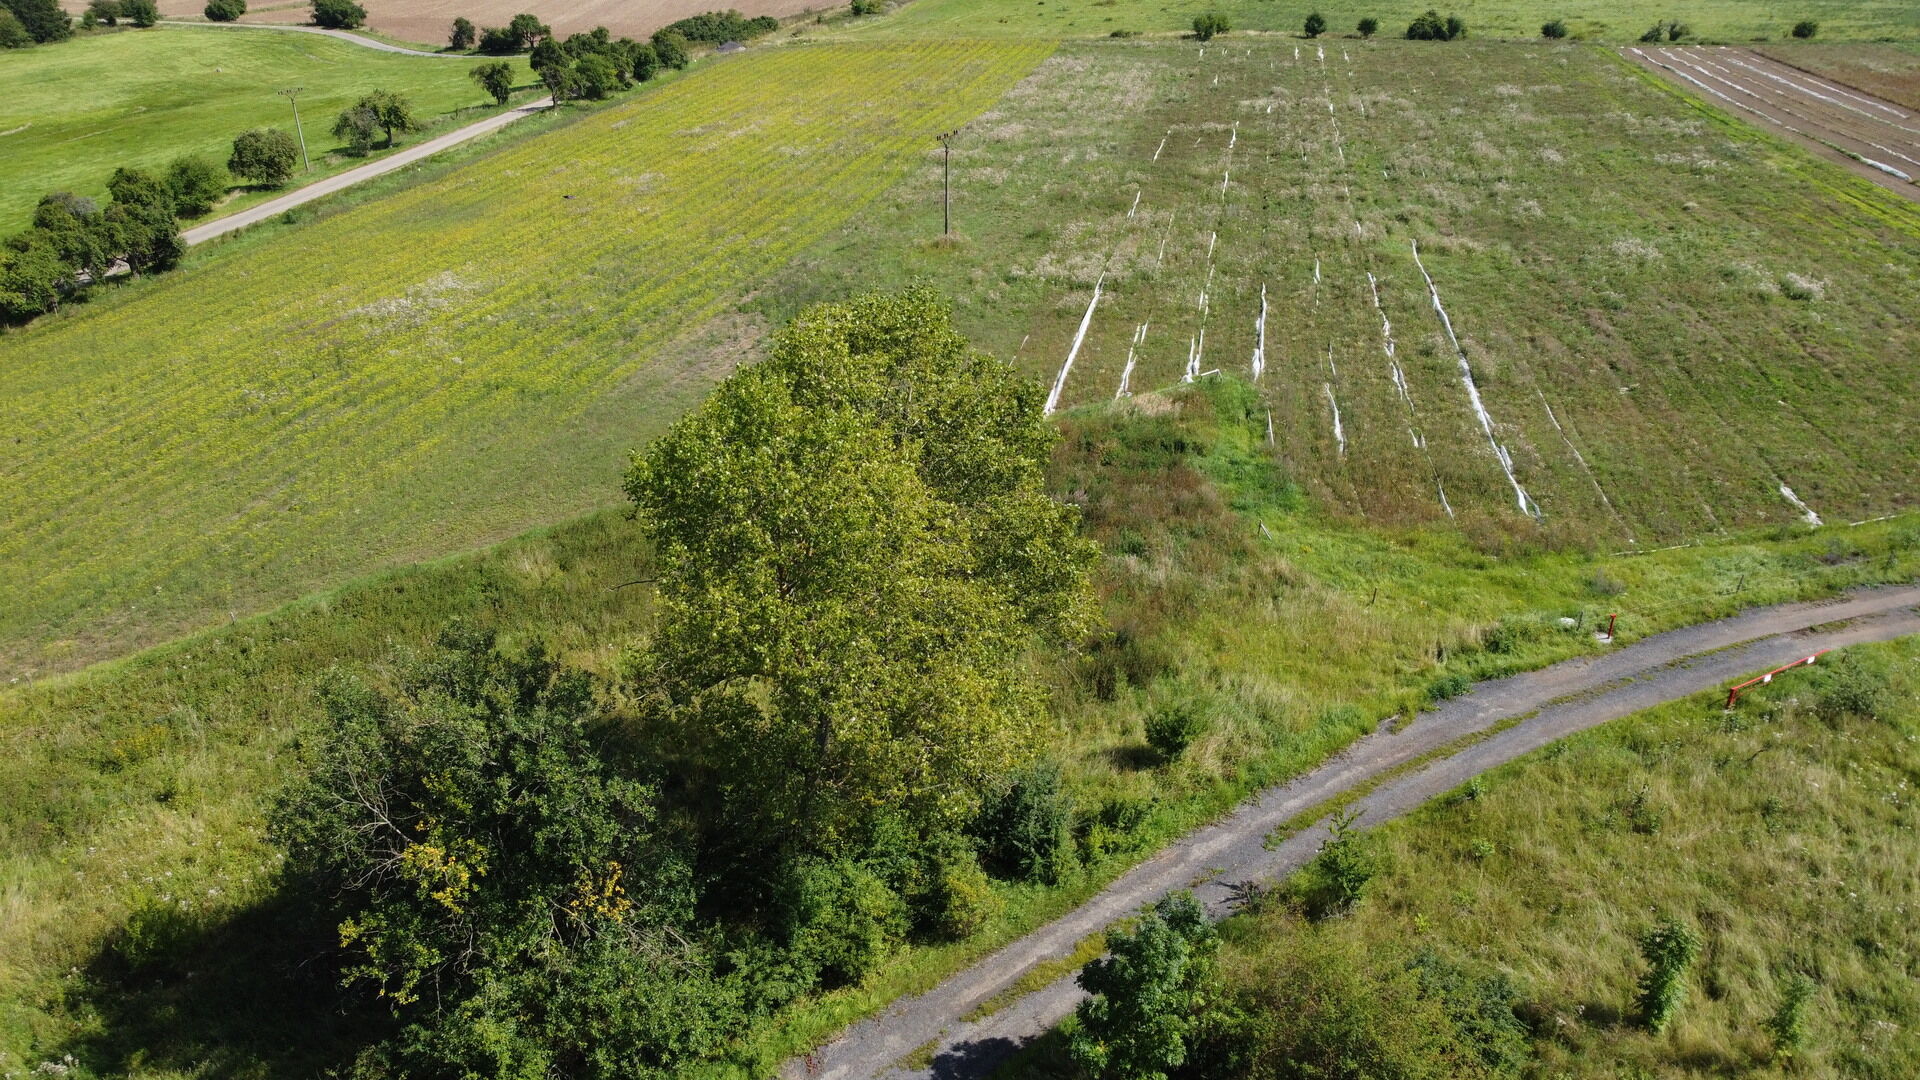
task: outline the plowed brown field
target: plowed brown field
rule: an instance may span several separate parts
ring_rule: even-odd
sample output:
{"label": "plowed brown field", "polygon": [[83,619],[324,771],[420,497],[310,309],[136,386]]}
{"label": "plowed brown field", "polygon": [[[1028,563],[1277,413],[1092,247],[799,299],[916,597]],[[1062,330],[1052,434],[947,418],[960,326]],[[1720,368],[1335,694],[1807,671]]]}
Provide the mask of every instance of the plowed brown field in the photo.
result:
{"label": "plowed brown field", "polygon": [[1748,49],[1729,47],[1631,47],[1627,55],[1690,90],[1708,95],[1714,102],[1792,138],[1878,184],[1920,201],[1920,114],[1850,86],[1789,66]]}

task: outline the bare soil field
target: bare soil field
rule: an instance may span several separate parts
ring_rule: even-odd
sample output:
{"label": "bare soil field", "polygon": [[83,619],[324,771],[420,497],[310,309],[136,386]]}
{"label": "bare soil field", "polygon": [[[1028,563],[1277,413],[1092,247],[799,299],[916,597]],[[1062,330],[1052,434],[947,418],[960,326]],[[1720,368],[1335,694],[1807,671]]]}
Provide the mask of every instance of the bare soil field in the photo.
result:
{"label": "bare soil field", "polygon": [[1920,47],[1912,44],[1875,43],[1818,44],[1783,44],[1756,45],[1754,51],[1784,64],[1874,95],[1907,109],[1920,111]]}
{"label": "bare soil field", "polygon": [[1748,49],[1728,47],[1632,48],[1626,54],[1682,85],[1798,141],[1889,189],[1920,201],[1920,114],[1860,89],[1788,65]]}
{"label": "bare soil field", "polygon": [[[643,37],[668,23],[707,11],[733,8],[748,16],[770,15],[782,18],[832,6],[824,0],[742,0],[720,4],[717,0],[645,0],[635,3],[622,0],[364,0],[370,31],[408,41],[444,46],[454,18],[464,16],[481,26],[504,26],[517,12],[530,11],[562,35],[604,26],[617,36]],[[306,2],[254,3],[240,22],[296,24],[310,21],[310,6]],[[201,17],[205,0],[160,0],[159,7],[165,18]],[[84,8],[84,0],[67,4],[75,12]]]}

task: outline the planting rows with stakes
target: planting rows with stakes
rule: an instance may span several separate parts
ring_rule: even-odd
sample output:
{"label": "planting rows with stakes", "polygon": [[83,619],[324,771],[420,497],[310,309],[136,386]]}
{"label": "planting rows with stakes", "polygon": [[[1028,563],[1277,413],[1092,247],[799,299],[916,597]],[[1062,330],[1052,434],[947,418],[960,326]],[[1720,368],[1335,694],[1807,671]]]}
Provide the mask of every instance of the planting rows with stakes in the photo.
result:
{"label": "planting rows with stakes", "polygon": [[461,548],[616,499],[621,456],[660,423],[648,400],[605,403],[672,340],[735,301],[754,279],[837,226],[906,171],[929,140],[990,104],[1048,54],[1049,45],[954,43],[790,47],[710,66],[682,80],[379,201],[317,221],[282,239],[199,262],[0,341],[0,566],[0,658],[18,670],[62,663],[50,642],[83,657],[303,593],[346,575]]}
{"label": "planting rows with stakes", "polygon": [[1785,150],[1754,132],[1706,120],[1615,58],[1551,46],[1423,50],[1413,43],[1242,44],[1133,49],[1130,62],[1165,64],[1170,88],[1112,139],[1121,165],[1087,179],[1083,219],[1069,231],[1087,276],[1058,282],[1022,328],[1021,362],[1052,383],[1061,410],[1155,390],[1217,371],[1257,381],[1282,467],[1325,505],[1376,524],[1456,523],[1479,534],[1544,535],[1628,548],[1770,523],[1861,519],[1912,505],[1911,476],[1920,475],[1920,427],[1911,408],[1920,292],[1920,213],[1816,161],[1793,160],[1815,184],[1774,184]]}

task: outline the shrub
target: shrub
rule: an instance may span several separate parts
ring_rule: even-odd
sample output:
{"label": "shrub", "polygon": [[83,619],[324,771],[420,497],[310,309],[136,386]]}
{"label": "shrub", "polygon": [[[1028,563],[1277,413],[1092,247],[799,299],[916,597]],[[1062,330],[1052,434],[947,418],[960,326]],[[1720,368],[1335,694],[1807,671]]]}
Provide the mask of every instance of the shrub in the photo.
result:
{"label": "shrub", "polygon": [[1816,715],[1831,723],[1848,717],[1875,718],[1884,707],[1889,688],[1887,677],[1881,672],[1862,663],[1853,654],[1842,654],[1838,661],[1830,665],[1815,707]]}
{"label": "shrub", "polygon": [[[0,11],[10,12],[11,17],[0,31],[6,39],[18,42],[22,31],[32,42],[47,43],[67,40],[72,34],[72,18],[53,0],[5,0],[0,6]],[[16,23],[19,29],[11,29]]]}
{"label": "shrub", "polygon": [[1787,979],[1779,1006],[1763,1025],[1773,1045],[1775,1060],[1785,1063],[1796,1057],[1804,1046],[1806,1034],[1806,1008],[1817,988],[1815,983],[1803,975],[1796,973]]}
{"label": "shrub", "polygon": [[487,27],[481,29],[478,41],[478,48],[480,52],[490,55],[510,55],[520,51],[519,39],[510,29],[501,27]]}
{"label": "shrub", "polygon": [[993,890],[989,878],[972,857],[954,857],[942,861],[937,867],[933,884],[934,930],[943,937],[958,940],[976,933],[1001,911],[1004,903]]}
{"label": "shrub", "polygon": [[1336,812],[1329,825],[1329,835],[1314,858],[1301,871],[1295,882],[1295,895],[1310,918],[1322,919],[1351,910],[1363,897],[1367,886],[1377,871],[1377,861],[1368,839],[1354,827],[1359,811]]}
{"label": "shrub", "polygon": [[885,8],[885,0],[851,0],[850,11],[853,16],[858,17],[881,14]]}
{"label": "shrub", "polygon": [[469,75],[493,98],[497,105],[505,106],[510,98],[513,85],[514,70],[511,64],[505,62],[497,61],[478,65],[469,71]]}
{"label": "shrub", "polygon": [[1798,22],[1792,27],[1791,33],[1794,38],[1803,40],[1813,38],[1817,34],[1819,27],[1815,20],[1806,19]]}
{"label": "shrub", "polygon": [[477,32],[475,24],[465,17],[457,17],[453,21],[449,37],[449,48],[456,51],[468,51],[474,49],[477,39]]}
{"label": "shrub", "polygon": [[1541,30],[1542,37],[1551,40],[1559,40],[1565,38],[1568,32],[1565,22],[1557,18],[1542,25]]}
{"label": "shrub", "polygon": [[365,23],[366,10],[352,0],[311,0],[311,18],[314,25],[325,28],[345,30],[356,29]]}
{"label": "shrub", "polygon": [[216,162],[197,156],[188,156],[174,160],[168,168],[166,183],[174,199],[176,213],[182,217],[197,217],[208,213],[227,190],[227,176]]}
{"label": "shrub", "polygon": [[274,128],[261,128],[245,132],[235,138],[227,167],[231,174],[264,186],[274,187],[282,185],[292,176],[300,155],[299,149],[293,137],[282,130]]}
{"label": "shrub", "polygon": [[1303,25],[1303,31],[1308,38],[1316,38],[1325,32],[1327,28],[1327,22],[1324,16],[1318,11],[1314,11],[1307,16]]}
{"label": "shrub", "polygon": [[868,868],[850,861],[821,862],[816,860],[801,863],[789,872],[784,901],[789,946],[830,985],[858,984],[905,940],[909,916],[903,900]]}
{"label": "shrub", "polygon": [[1226,15],[1218,12],[1205,12],[1194,17],[1192,24],[1194,36],[1202,42],[1209,41],[1217,35],[1229,32],[1231,27]]}
{"label": "shrub", "polygon": [[1643,43],[1656,43],[1662,41],[1677,41],[1691,34],[1689,25],[1676,20],[1668,19],[1659,21],[1642,34],[1639,40]]}
{"label": "shrub", "polygon": [[602,99],[620,87],[621,74],[607,57],[595,54],[581,58],[574,66],[579,85],[579,91],[582,96],[592,100]]}
{"label": "shrub", "polygon": [[1072,815],[1071,798],[1062,785],[1059,765],[1043,761],[1017,772],[1006,790],[986,798],[974,830],[989,866],[1004,877],[1055,884],[1071,869],[1072,851],[1069,835]]}
{"label": "shrub", "polygon": [[202,12],[208,20],[219,22],[231,22],[236,20],[247,11],[246,0],[208,0]]}
{"label": "shrub", "polygon": [[155,0],[120,0],[121,15],[132,25],[138,28],[151,28],[159,22],[160,15]]}
{"label": "shrub", "polygon": [[1465,23],[1455,16],[1448,16],[1443,20],[1435,10],[1430,9],[1413,20],[1405,35],[1408,40],[1434,40],[1441,41],[1452,40],[1465,34]]}
{"label": "shrub", "polygon": [[1206,727],[1206,717],[1200,704],[1191,698],[1160,705],[1148,715],[1144,722],[1146,742],[1165,761],[1172,761],[1178,758],[1191,743],[1203,733]]}
{"label": "shrub", "polygon": [[1091,996],[1077,1007],[1068,1045],[1069,1056],[1096,1080],[1143,1080],[1161,1077],[1186,1061],[1189,1037],[1196,1027],[1196,1007],[1205,1000],[1204,990],[1212,974],[1217,937],[1199,905],[1188,892],[1176,892],[1160,900],[1132,930],[1115,930],[1108,935],[1108,956],[1088,964],[1077,981]]}
{"label": "shrub", "polygon": [[749,19],[734,10],[709,12],[678,20],[661,29],[678,33],[689,41],[716,44],[732,41],[743,41],[766,34],[778,28],[778,20],[766,15]]}
{"label": "shrub", "polygon": [[1642,1023],[1650,1032],[1658,1034],[1668,1026],[1684,997],[1684,975],[1699,951],[1700,940],[1691,929],[1669,917],[1647,930],[1640,939],[1640,951],[1649,968],[1639,979],[1636,1006]]}
{"label": "shrub", "polygon": [[1445,700],[1465,693],[1472,688],[1472,681],[1465,673],[1452,672],[1441,675],[1428,685],[1427,692],[1429,698],[1436,701]]}
{"label": "shrub", "polygon": [[1379,22],[1377,18],[1371,17],[1363,17],[1358,22],[1356,29],[1363,39],[1370,38],[1378,32]]}
{"label": "shrub", "polygon": [[120,0],[91,0],[85,12],[96,20],[108,26],[116,26],[122,14]]}

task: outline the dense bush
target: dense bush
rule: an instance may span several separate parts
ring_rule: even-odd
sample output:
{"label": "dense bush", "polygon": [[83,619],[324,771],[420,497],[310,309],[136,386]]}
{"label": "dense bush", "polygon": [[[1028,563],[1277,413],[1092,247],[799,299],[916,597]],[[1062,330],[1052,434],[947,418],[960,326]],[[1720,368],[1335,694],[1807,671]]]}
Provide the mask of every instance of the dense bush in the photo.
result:
{"label": "dense bush", "polygon": [[509,55],[522,51],[518,37],[511,29],[502,27],[487,27],[480,31],[477,46],[480,52],[490,55]]}
{"label": "dense bush", "polygon": [[885,9],[885,0],[850,0],[850,12],[853,16],[858,17],[882,14]]}
{"label": "dense bush", "polygon": [[1200,41],[1209,41],[1217,35],[1229,32],[1231,28],[1229,21],[1224,14],[1217,12],[1206,12],[1195,16],[1192,23],[1193,34]]}
{"label": "dense bush", "polygon": [[263,186],[278,187],[290,179],[300,159],[300,150],[292,136],[277,128],[261,128],[244,132],[235,138],[227,165],[229,173]]}
{"label": "dense bush", "polygon": [[[8,8],[0,5],[0,49],[11,49],[27,47],[35,44],[34,39],[16,15]],[[94,18],[90,11],[86,18]]]}
{"label": "dense bush", "polygon": [[469,51],[475,47],[477,40],[477,29],[472,21],[464,17],[457,17],[453,20],[449,36],[449,48],[456,51]]}
{"label": "dense bush", "polygon": [[120,0],[90,0],[85,13],[92,17],[95,22],[109,26],[116,26],[121,15],[121,9]]}
{"label": "dense bush", "polygon": [[735,10],[704,13],[670,23],[661,30],[678,33],[689,42],[718,44],[730,41],[743,41],[766,34],[778,28],[778,20],[767,15],[748,19]]}
{"label": "dense bush", "polygon": [[[0,8],[12,16],[0,30],[0,37],[20,44],[20,31],[24,31],[27,38],[36,43],[48,43],[66,40],[72,35],[72,20],[55,0],[0,0]],[[20,30],[11,29],[16,22]]]}
{"label": "dense bush", "polygon": [[1165,762],[1177,759],[1192,742],[1204,733],[1207,725],[1205,711],[1200,703],[1190,698],[1164,703],[1150,712],[1144,722],[1144,732],[1147,743]]}
{"label": "dense bush", "polygon": [[1315,11],[1306,16],[1303,26],[1304,35],[1311,39],[1317,37],[1326,32],[1327,26],[1327,20],[1320,12]]}
{"label": "dense bush", "polygon": [[1092,995],[1078,1006],[1069,1033],[1069,1055],[1094,1080],[1153,1080],[1184,1064],[1212,975],[1217,936],[1191,893],[1176,892],[1160,900],[1131,930],[1121,929],[1108,933],[1108,956],[1089,963],[1078,976],[1079,985]]}
{"label": "dense bush", "polygon": [[1558,40],[1563,39],[1568,35],[1568,30],[1564,21],[1560,19],[1555,19],[1543,24],[1541,28],[1541,36],[1550,40]]}
{"label": "dense bush", "polygon": [[1791,33],[1794,38],[1803,40],[1815,37],[1818,31],[1818,24],[1815,20],[1807,19],[1797,22],[1792,28]]}
{"label": "dense bush", "polygon": [[1329,834],[1316,855],[1297,875],[1291,886],[1296,899],[1310,918],[1321,919],[1346,912],[1360,901],[1377,870],[1377,859],[1369,839],[1354,827],[1358,812],[1337,812],[1329,825]]}
{"label": "dense bush", "polygon": [[1005,789],[987,797],[974,830],[988,866],[1004,877],[1055,884],[1071,870],[1074,855],[1071,842],[1072,806],[1057,764],[1042,762],[1016,772]]}
{"label": "dense bush", "polygon": [[227,175],[217,162],[198,156],[189,156],[174,160],[169,166],[166,178],[167,186],[174,200],[177,215],[181,217],[198,217],[209,212],[227,190]]}
{"label": "dense bush", "polygon": [[1677,20],[1667,19],[1656,23],[1641,35],[1639,39],[1642,43],[1651,43],[1663,41],[1677,41],[1689,35],[1691,31],[1688,25]]}
{"label": "dense bush", "polygon": [[151,28],[159,22],[160,14],[155,0],[120,0],[121,16],[136,28]]}
{"label": "dense bush", "polygon": [[246,0],[208,0],[203,9],[203,13],[208,20],[219,22],[231,22],[236,20],[247,11]]}
{"label": "dense bush", "polygon": [[1635,1002],[1639,1020],[1646,1029],[1656,1034],[1664,1031],[1671,1021],[1684,997],[1686,972],[1699,952],[1701,942],[1692,929],[1668,917],[1643,933],[1639,942],[1641,954],[1648,967],[1638,981]]}
{"label": "dense bush", "polygon": [[351,0],[311,0],[311,19],[314,25],[325,28],[345,30],[355,29],[364,24],[367,14],[364,8]]}
{"label": "dense bush", "polygon": [[1373,17],[1362,17],[1355,26],[1357,31],[1364,40],[1370,38],[1378,32],[1379,20]]}
{"label": "dense bush", "polygon": [[690,59],[687,40],[677,33],[663,30],[652,35],[650,41],[660,65],[673,70],[683,70],[688,66]]}
{"label": "dense bush", "polygon": [[1430,9],[1418,17],[1410,24],[1405,36],[1410,40],[1428,40],[1447,41],[1466,36],[1466,27],[1464,21],[1452,14],[1442,19],[1435,10]]}

